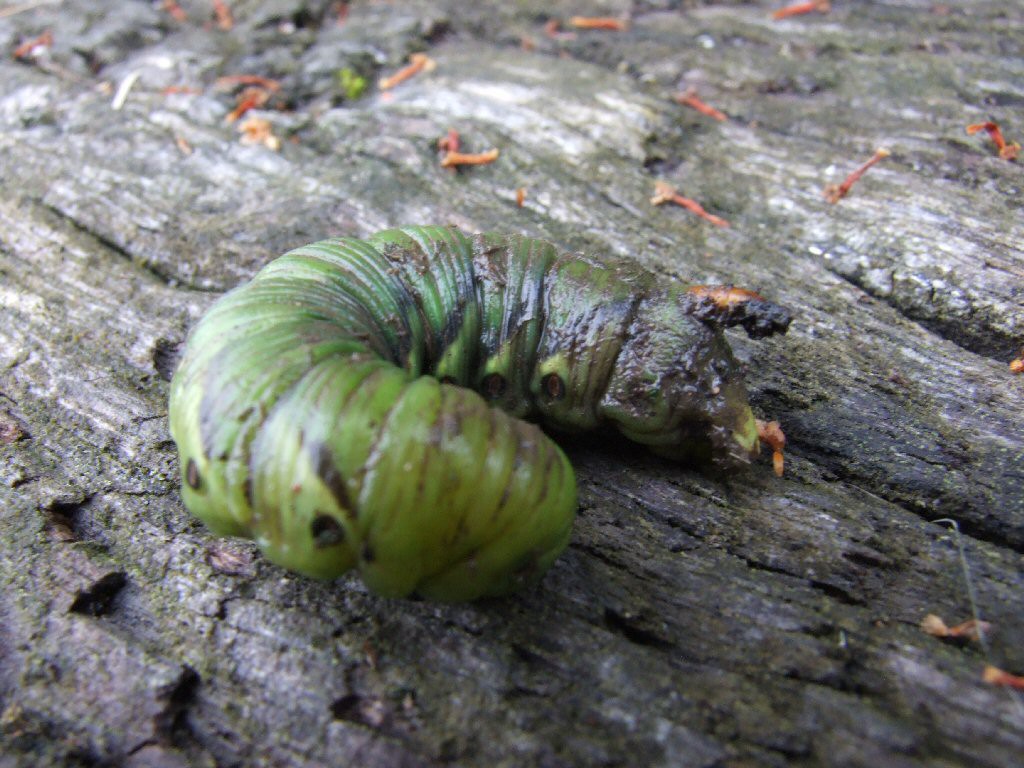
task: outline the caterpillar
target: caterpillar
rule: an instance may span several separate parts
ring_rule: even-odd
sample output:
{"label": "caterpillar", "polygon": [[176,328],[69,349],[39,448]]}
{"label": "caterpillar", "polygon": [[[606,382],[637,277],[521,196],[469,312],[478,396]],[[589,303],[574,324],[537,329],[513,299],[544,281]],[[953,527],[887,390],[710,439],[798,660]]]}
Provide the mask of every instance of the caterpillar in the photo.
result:
{"label": "caterpillar", "polygon": [[454,227],[424,226],[385,230],[364,239],[336,238],[300,247],[267,264],[251,281],[221,296],[191,331],[170,388],[169,427],[179,452],[183,502],[216,534],[252,537],[270,561],[311,577],[332,578],[356,567],[370,590],[378,594],[458,601],[508,593],[537,580],[566,546],[577,507],[573,468],[559,446],[537,426],[570,433],[606,427],[671,458],[705,460],[726,468],[748,463],[760,449],[740,367],[723,336],[722,327],[741,324],[754,337],[786,331],[790,313],[748,291],[675,285],[632,262],[561,253],[549,242],[518,235],[466,234]]}

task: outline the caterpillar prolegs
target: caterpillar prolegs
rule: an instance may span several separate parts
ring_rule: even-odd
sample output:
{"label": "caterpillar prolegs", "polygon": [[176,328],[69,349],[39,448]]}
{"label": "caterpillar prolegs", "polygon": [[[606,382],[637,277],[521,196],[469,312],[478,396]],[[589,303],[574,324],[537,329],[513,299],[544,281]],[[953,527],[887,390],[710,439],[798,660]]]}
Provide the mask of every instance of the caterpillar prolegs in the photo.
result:
{"label": "caterpillar prolegs", "polygon": [[725,467],[748,462],[758,451],[757,432],[738,365],[722,335],[722,326],[741,324],[755,337],[787,329],[789,314],[752,293],[735,302],[721,292],[671,283],[630,262],[559,253],[549,242],[515,235],[464,233],[453,227],[409,227],[383,231],[366,239],[338,238],[297,248],[267,265],[251,281],[220,297],[192,331],[171,386],[169,424],[179,450],[184,504],[216,533],[253,537],[270,561],[314,577],[334,577],[356,566],[370,590],[385,596],[421,595],[438,600],[465,600],[506,593],[538,578],[566,546],[577,503],[574,473],[564,453],[534,422],[563,432],[609,427],[665,456],[706,459]]}

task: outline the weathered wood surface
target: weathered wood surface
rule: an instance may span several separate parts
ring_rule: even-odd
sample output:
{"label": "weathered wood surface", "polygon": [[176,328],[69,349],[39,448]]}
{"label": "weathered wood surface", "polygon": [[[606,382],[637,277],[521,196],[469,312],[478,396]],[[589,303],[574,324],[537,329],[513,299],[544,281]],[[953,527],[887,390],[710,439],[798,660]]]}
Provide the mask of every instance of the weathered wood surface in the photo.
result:
{"label": "weathered wood surface", "polygon": [[[182,2],[190,20],[177,23],[156,3],[71,0],[0,15],[0,451],[0,765],[772,765],[1012,766],[1024,755],[1024,704],[980,679],[984,663],[1024,672],[1024,437],[1024,381],[1006,368],[1024,340],[1023,172],[963,127],[992,117],[1018,140],[1024,135],[1024,11],[1011,0],[940,5],[912,0],[842,3],[831,13],[772,23],[769,4],[679,5],[673,2],[355,3],[341,27],[328,0],[232,1],[235,29],[217,30],[206,2]],[[168,375],[186,331],[213,299],[283,250],[310,240],[420,221],[533,233],[570,248],[633,255],[668,275],[751,286],[798,311],[789,336],[760,343],[733,338],[747,360],[756,411],[781,421],[789,438],[785,478],[774,478],[767,463],[727,479],[666,463],[623,445],[568,444],[580,475],[581,507],[571,546],[536,590],[515,598],[460,607],[375,599],[355,579],[323,584],[295,578],[261,561],[246,543],[216,541],[181,507],[165,417]],[[284,148],[245,147],[224,119],[235,97],[212,87],[217,76],[244,72],[280,78],[282,111],[267,111]],[[981,615],[994,624],[988,649],[944,643],[917,628],[928,612],[959,622],[972,612],[954,535],[937,518],[957,519]],[[394,90],[344,102],[336,71],[349,66],[375,80],[426,48],[439,66]],[[454,175],[438,168],[435,140],[455,126],[471,149],[501,148],[497,164]],[[632,12],[631,30],[552,39],[541,32],[547,18]],[[670,181],[733,224],[718,230],[680,209],[648,205],[655,178]],[[820,193],[883,144],[894,152],[834,207]],[[674,103],[669,95],[690,84],[731,118],[720,124]],[[55,44],[32,61],[15,62],[8,52],[49,27]],[[111,88],[138,74],[122,110],[111,109]],[[173,84],[202,88],[200,94],[162,95]],[[513,202],[517,186],[529,189],[523,209]]]}

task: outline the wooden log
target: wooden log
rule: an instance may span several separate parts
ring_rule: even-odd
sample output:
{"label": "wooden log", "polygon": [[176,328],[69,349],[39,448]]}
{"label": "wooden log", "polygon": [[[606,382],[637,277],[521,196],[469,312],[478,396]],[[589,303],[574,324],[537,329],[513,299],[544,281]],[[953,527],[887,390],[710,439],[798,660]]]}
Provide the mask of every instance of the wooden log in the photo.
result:
{"label": "wooden log", "polygon": [[[1011,765],[1024,750],[1024,707],[1018,694],[982,682],[984,664],[1024,673],[1021,552],[1024,548],[1024,380],[1007,369],[1024,340],[1024,266],[1019,165],[1002,159],[965,125],[994,118],[1018,141],[1023,19],[1014,3],[978,0],[947,8],[902,0],[771,22],[768,7],[716,5],[692,9],[638,7],[627,30],[545,35],[543,16],[608,15],[609,4],[353,3],[342,20],[331,2],[232,2],[233,30],[220,30],[203,4],[183,4],[184,22],[154,4],[70,0],[0,11],[0,36],[10,50],[50,28],[53,44],[0,62],[0,572],[0,764],[482,766],[561,765]],[[633,256],[670,277],[751,287],[797,312],[789,336],[756,343],[730,336],[749,373],[755,410],[787,431],[786,475],[776,479],[769,461],[731,477],[667,463],[622,443],[566,442],[579,474],[581,507],[571,546],[536,589],[510,599],[457,606],[373,598],[355,578],[326,584],[299,579],[263,562],[248,543],[217,539],[187,515],[178,498],[176,456],[166,428],[167,382],[186,332],[216,296],[289,247],[336,234],[362,235],[396,223],[435,223],[544,236],[569,249]],[[242,144],[236,125],[223,122],[238,101],[217,77],[255,74],[281,83],[258,112],[282,145]],[[346,68],[374,83],[423,49],[437,65],[389,91],[348,99],[337,72]],[[466,152],[500,148],[498,162],[453,173],[439,167],[435,141],[457,127]],[[918,626],[928,613],[957,624],[976,611],[993,626],[984,645],[931,637]],[[719,229],[681,209],[648,204],[656,179],[668,182],[732,225]],[[893,152],[834,206],[821,195],[882,145]],[[729,117],[719,122],[672,99],[689,86]]]}

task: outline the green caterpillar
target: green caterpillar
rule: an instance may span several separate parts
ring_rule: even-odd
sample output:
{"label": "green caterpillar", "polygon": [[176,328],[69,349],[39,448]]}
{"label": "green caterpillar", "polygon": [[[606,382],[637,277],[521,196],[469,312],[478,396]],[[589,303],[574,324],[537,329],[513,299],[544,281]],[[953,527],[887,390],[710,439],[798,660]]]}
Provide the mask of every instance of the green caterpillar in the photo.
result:
{"label": "green caterpillar", "polygon": [[419,595],[449,602],[505,593],[537,579],[567,545],[576,506],[575,474],[563,452],[529,418],[555,430],[581,431],[607,426],[667,457],[708,459],[723,467],[747,463],[759,450],[757,432],[738,365],[725,341],[720,327],[742,323],[754,337],[787,329],[789,313],[745,291],[742,299],[723,301],[721,291],[672,284],[632,263],[561,254],[548,242],[515,235],[467,235],[454,227],[411,227],[383,231],[365,239],[329,239],[291,251],[218,300],[192,331],[171,385],[169,420],[179,450],[184,504],[216,533],[252,537],[271,561],[309,576],[329,578],[357,566],[368,588],[383,596]]}

